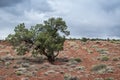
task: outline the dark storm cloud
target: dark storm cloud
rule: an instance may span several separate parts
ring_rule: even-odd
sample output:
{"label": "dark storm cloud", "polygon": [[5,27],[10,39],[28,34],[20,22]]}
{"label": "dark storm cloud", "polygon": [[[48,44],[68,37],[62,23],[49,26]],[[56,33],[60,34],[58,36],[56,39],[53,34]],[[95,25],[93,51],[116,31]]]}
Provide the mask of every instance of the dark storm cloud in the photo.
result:
{"label": "dark storm cloud", "polygon": [[[40,23],[44,20],[48,19],[50,17],[62,17],[66,22],[71,33],[70,37],[78,37],[76,38],[83,37],[99,37],[103,38],[112,37],[119,37],[120,39],[120,0],[79,0],[0,0],[0,28],[2,28],[0,31],[0,39],[2,39],[6,37],[9,33],[13,33],[13,30],[16,25],[24,22],[27,26],[28,27],[35,24]],[[6,32],[5,34],[3,33]]]}
{"label": "dark storm cloud", "polygon": [[106,0],[107,1],[103,0],[105,1],[101,0],[97,2],[100,2],[101,6],[103,9],[104,10],[108,12],[111,12],[117,10],[115,9],[120,9],[120,1],[118,0],[109,0],[109,2]]}
{"label": "dark storm cloud", "polygon": [[0,7],[7,7],[15,5],[18,3],[22,2],[24,0],[0,0]]}

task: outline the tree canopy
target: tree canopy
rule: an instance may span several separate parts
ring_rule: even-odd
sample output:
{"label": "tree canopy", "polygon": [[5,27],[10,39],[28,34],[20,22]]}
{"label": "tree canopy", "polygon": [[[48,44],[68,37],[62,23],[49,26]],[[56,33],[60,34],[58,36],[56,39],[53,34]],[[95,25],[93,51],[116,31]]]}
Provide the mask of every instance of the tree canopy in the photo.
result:
{"label": "tree canopy", "polygon": [[37,24],[34,26],[33,26],[29,29],[26,28],[24,23],[17,25],[14,30],[15,32],[14,34],[10,34],[6,39],[12,44],[18,53],[18,55],[23,55],[27,52],[31,52],[31,53],[36,55],[38,54],[45,55],[48,59],[48,61],[53,62],[58,55],[60,50],[64,49],[63,48],[63,45],[65,40],[65,36],[67,36],[71,33],[67,30],[67,26],[65,22],[62,18],[50,18],[47,20],[43,22],[45,23],[41,24]]}

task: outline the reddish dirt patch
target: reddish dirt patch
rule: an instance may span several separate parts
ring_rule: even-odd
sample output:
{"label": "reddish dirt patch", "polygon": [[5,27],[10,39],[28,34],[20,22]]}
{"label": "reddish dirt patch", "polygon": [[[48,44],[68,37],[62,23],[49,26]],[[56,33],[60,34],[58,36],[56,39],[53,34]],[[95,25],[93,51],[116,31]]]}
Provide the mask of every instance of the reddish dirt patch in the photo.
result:
{"label": "reddish dirt patch", "polygon": [[[64,44],[64,50],[60,52],[60,54],[58,57],[58,58],[54,64],[54,65],[51,64],[47,62],[47,60],[42,61],[44,62],[39,62],[39,60],[31,58],[30,55],[28,55],[22,57],[27,57],[27,59],[22,58],[16,55],[14,51],[10,45],[6,42],[0,42],[0,58],[3,58],[4,56],[8,56],[8,55],[13,57],[16,59],[10,60],[1,60],[0,63],[0,80],[26,80],[24,79],[33,80],[64,80],[64,76],[67,74],[72,74],[70,75],[76,76],[81,80],[93,80],[96,78],[103,78],[103,79],[111,77],[115,79],[113,80],[120,80],[120,44],[111,43],[106,41],[94,41],[82,42],[78,40],[73,40],[75,41],[70,40],[66,40]],[[106,64],[107,66],[111,66],[113,67],[113,71],[112,73],[106,72],[101,74],[91,71],[93,65],[97,65],[98,64]],[[17,75],[16,70],[24,63],[29,63],[28,67],[23,67],[21,68],[27,69],[25,73],[21,75]],[[98,56],[99,57],[102,55],[106,55],[110,58],[109,59],[108,61],[104,61],[98,60]],[[76,59],[74,58],[79,58],[83,61],[81,62],[73,63],[69,61],[72,59]],[[99,54],[101,53],[97,50],[101,50],[99,49],[103,49],[108,53],[104,54]],[[76,67],[80,67],[81,66],[85,68],[82,70],[77,70]],[[113,61],[113,58],[118,58],[118,60],[117,61]],[[5,62],[10,62],[10,64],[8,63]],[[15,67],[18,66],[17,68]],[[7,65],[8,64],[10,65]],[[30,74],[27,74],[28,73]]]}

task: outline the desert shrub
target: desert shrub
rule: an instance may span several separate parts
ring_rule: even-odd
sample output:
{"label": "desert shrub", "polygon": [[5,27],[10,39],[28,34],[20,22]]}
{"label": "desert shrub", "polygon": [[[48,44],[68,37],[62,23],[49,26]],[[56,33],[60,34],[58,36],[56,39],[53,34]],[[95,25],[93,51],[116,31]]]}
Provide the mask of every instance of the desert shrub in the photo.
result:
{"label": "desert shrub", "polygon": [[114,78],[112,77],[108,77],[110,78],[106,78],[103,80],[114,80]]}
{"label": "desert shrub", "polygon": [[65,74],[64,76],[64,80],[79,80],[77,76],[73,76],[70,74]]}
{"label": "desert shrub", "polygon": [[102,69],[105,69],[107,66],[104,64],[100,64],[98,65],[94,65],[91,70],[94,71],[98,71]]}
{"label": "desert shrub", "polygon": [[102,56],[101,59],[101,61],[108,61],[109,59],[109,57],[107,56]]}
{"label": "desert shrub", "polygon": [[105,80],[102,78],[96,78],[93,80]]}
{"label": "desert shrub", "polygon": [[79,58],[74,58],[74,60],[78,62],[82,62],[83,61]]}
{"label": "desert shrub", "polygon": [[119,58],[117,57],[115,57],[111,60],[115,61],[119,61]]}
{"label": "desert shrub", "polygon": [[108,54],[108,53],[107,49],[97,48],[96,47],[96,51],[100,53],[101,54]]}

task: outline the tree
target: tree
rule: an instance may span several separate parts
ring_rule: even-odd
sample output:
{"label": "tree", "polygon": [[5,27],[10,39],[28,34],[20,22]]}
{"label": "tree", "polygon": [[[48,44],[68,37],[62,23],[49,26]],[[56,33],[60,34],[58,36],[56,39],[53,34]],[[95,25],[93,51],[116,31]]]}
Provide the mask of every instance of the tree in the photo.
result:
{"label": "tree", "polygon": [[11,34],[6,38],[14,47],[18,53],[19,55],[23,55],[27,52],[31,52],[31,53],[36,55],[38,54],[45,55],[48,59],[48,61],[52,63],[53,62],[54,62],[56,57],[59,55],[59,51],[62,50],[63,50],[63,45],[65,40],[65,36],[67,36],[71,33],[67,30],[67,26],[65,22],[65,21],[62,20],[62,18],[51,18],[47,20],[42,24],[38,24],[34,26],[33,26],[29,29],[25,28],[25,27],[24,23],[20,24],[16,27],[15,26],[14,32],[15,30],[15,34]]}

